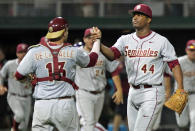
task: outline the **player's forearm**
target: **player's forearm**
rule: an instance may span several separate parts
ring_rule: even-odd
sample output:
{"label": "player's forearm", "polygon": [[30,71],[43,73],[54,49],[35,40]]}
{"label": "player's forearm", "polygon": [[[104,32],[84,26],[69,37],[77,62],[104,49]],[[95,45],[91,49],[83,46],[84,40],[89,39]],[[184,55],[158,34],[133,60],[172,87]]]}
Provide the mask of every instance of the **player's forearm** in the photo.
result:
{"label": "player's forearm", "polygon": [[100,50],[100,39],[96,39],[96,40],[93,45],[91,52],[95,52],[95,53],[99,54]]}
{"label": "player's forearm", "polygon": [[94,42],[93,47],[89,55],[90,59],[89,64],[88,63],[87,67],[91,67],[95,66],[96,63],[98,59],[98,55],[100,50],[100,39],[98,39]]}
{"label": "player's forearm", "polygon": [[116,75],[112,76],[113,81],[117,90],[122,90],[121,80],[120,79],[119,75]]}
{"label": "player's forearm", "polygon": [[114,61],[114,52],[109,48],[102,44],[100,44],[100,49],[104,56],[108,58],[108,59],[112,61],[113,59]]}
{"label": "player's forearm", "polygon": [[165,84],[164,82],[166,94],[166,100],[168,100],[168,99],[171,95],[171,77],[169,76],[164,76],[164,80]]}
{"label": "player's forearm", "polygon": [[172,67],[172,70],[174,77],[177,82],[178,86],[178,89],[184,89],[183,84],[183,75],[180,65],[176,65],[173,69]]}

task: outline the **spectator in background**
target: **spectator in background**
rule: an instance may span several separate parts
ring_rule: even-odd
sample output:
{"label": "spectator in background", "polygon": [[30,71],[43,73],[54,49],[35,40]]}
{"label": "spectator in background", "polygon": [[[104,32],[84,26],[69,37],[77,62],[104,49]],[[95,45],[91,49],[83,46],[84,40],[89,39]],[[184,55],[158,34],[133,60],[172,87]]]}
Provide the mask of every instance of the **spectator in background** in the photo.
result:
{"label": "spectator in background", "polygon": [[95,11],[94,4],[90,1],[92,0],[85,0],[83,7],[82,5],[83,16],[86,17],[94,17],[95,15]]}

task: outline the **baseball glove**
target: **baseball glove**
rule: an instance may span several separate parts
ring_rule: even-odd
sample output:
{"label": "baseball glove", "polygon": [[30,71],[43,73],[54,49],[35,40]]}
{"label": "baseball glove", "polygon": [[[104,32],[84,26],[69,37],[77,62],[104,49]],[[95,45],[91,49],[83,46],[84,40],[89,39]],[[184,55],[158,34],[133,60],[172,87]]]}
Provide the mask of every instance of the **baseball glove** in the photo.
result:
{"label": "baseball glove", "polygon": [[175,93],[172,95],[170,99],[166,101],[164,105],[170,109],[176,112],[180,115],[182,112],[188,100],[188,96],[187,92],[186,92],[182,89],[177,89]]}

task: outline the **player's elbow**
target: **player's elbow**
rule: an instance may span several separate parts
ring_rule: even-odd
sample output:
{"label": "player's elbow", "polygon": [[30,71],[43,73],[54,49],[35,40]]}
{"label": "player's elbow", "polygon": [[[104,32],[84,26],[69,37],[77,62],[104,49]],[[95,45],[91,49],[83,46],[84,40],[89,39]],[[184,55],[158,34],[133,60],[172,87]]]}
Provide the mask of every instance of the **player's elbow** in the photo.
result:
{"label": "player's elbow", "polygon": [[94,52],[91,52],[89,56],[90,58],[89,64],[86,66],[89,67],[95,66],[96,63],[98,58],[98,54]]}

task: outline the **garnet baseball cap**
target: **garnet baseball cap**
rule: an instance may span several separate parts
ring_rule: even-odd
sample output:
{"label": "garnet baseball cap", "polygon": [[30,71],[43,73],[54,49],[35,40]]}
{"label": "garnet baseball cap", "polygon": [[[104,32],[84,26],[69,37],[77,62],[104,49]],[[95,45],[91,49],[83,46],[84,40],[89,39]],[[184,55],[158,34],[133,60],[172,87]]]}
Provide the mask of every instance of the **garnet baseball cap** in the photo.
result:
{"label": "garnet baseball cap", "polygon": [[92,29],[93,28],[90,28],[86,29],[84,33],[84,37],[87,37],[91,35]]}
{"label": "garnet baseball cap", "polygon": [[16,52],[18,53],[23,52],[27,52],[28,48],[28,45],[24,43],[21,43],[17,45]]}
{"label": "garnet baseball cap", "polygon": [[46,38],[49,39],[54,39],[60,37],[64,32],[66,27],[68,27],[68,23],[64,18],[60,17],[57,17],[53,19],[49,22],[48,27],[48,33],[46,34]]}
{"label": "garnet baseball cap", "polygon": [[133,14],[138,13],[142,13],[147,16],[151,18],[152,18],[152,11],[150,7],[148,5],[144,4],[139,4],[135,6],[134,9],[129,11],[129,12]]}
{"label": "garnet baseball cap", "polygon": [[195,40],[189,40],[186,44],[186,48],[189,49],[190,49],[194,50],[195,48]]}

